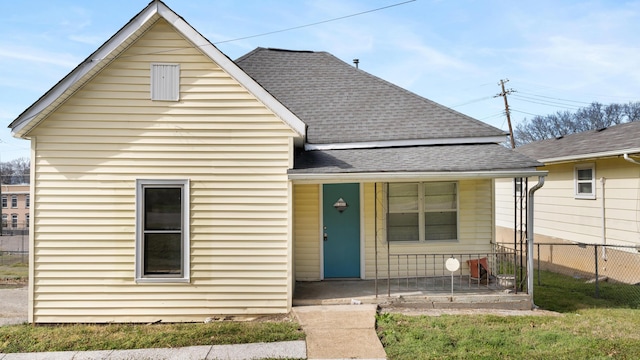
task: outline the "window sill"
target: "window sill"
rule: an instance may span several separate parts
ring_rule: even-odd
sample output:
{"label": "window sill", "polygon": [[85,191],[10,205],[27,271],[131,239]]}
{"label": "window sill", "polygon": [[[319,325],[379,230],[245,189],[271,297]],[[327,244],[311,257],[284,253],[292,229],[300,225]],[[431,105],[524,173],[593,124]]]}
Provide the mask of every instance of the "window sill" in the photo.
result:
{"label": "window sill", "polygon": [[586,195],[574,195],[574,198],[577,200],[595,200],[596,198],[595,194],[593,195],[588,195],[584,194]]}
{"label": "window sill", "polygon": [[136,277],[135,282],[140,284],[149,283],[155,284],[162,283],[190,283],[190,279],[188,278],[137,278]]}

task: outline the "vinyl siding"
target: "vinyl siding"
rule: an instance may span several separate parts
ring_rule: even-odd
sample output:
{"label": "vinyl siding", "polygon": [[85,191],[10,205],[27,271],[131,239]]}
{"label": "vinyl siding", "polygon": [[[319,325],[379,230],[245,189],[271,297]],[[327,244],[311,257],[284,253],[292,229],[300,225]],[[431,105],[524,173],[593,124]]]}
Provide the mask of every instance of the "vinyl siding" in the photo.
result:
{"label": "vinyl siding", "polygon": [[[387,278],[387,253],[396,254],[462,254],[487,253],[491,251],[491,243],[493,239],[493,191],[492,180],[466,180],[458,182],[459,209],[458,218],[458,241],[450,241],[415,243],[392,243],[387,246],[385,231],[386,216],[384,187],[382,183],[375,184],[371,183],[364,184],[365,213],[364,217],[365,241],[365,278],[373,280],[376,276],[376,246],[378,256],[377,260],[378,278]],[[440,262],[431,265],[443,270],[444,265]]]}
{"label": "vinyl siding", "polygon": [[[493,180],[466,180],[459,182],[459,240],[455,242],[448,241],[424,243],[392,243],[389,248],[392,254],[404,253],[419,254],[485,254],[491,252],[494,235],[493,209]],[[320,216],[319,185],[303,185],[299,184],[294,186],[295,207],[295,276],[297,281],[320,281]],[[364,279],[376,279],[376,251],[377,253],[377,278],[387,278],[387,245],[385,231],[385,202],[384,183],[362,183],[363,193],[364,211],[361,217],[364,243]],[[439,269],[444,269],[443,258],[439,258],[436,264],[429,264]]]}
{"label": "vinyl siding", "polygon": [[[595,244],[602,243],[602,212],[603,190],[600,178],[606,178],[604,196],[605,202],[607,243],[618,245],[640,245],[640,166],[627,162],[620,158],[611,158],[588,162],[595,164],[596,192],[596,199],[575,199],[574,194],[574,166],[581,163],[571,163],[546,166],[540,169],[549,171],[545,184],[535,195],[535,209],[534,228],[535,234],[544,236],[551,241],[565,241]],[[496,224],[500,227],[499,232],[504,233],[506,229],[513,229],[513,202],[512,191],[505,190],[511,183],[501,182],[496,185],[496,201],[497,215]],[[536,180],[529,179],[530,184]]]}
{"label": "vinyl siding", "polygon": [[311,281],[320,280],[321,267],[320,262],[321,257],[320,252],[320,185],[313,184],[307,185],[298,184],[294,186],[294,219],[295,279],[298,281]]}
{"label": "vinyl siding", "polygon": [[[291,138],[295,133],[246,90],[161,19],[127,50],[99,73],[54,112],[29,135],[37,140],[35,145],[32,222],[34,231],[33,296],[32,320],[39,323],[96,322],[200,321],[215,314],[258,314],[287,312],[290,282],[288,249],[289,217],[287,170],[290,164]],[[191,281],[185,284],[136,284],[134,280],[135,260],[135,179],[190,179]],[[150,62],[180,63],[180,101],[150,101]]]}

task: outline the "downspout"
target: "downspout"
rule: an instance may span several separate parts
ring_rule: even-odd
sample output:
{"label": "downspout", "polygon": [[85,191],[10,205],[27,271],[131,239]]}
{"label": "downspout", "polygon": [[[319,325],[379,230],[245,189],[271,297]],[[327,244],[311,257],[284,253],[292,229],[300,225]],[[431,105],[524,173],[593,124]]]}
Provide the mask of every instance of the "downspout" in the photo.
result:
{"label": "downspout", "polygon": [[637,165],[640,165],[640,162],[632,158],[627,154],[629,153],[625,153],[624,155],[623,153],[623,158],[627,161],[633,163]]}
{"label": "downspout", "polygon": [[605,190],[606,178],[602,176],[600,180],[602,188],[601,210],[602,226],[602,257],[604,261],[607,261],[607,257],[606,246],[607,242],[606,215]]}
{"label": "downspout", "polygon": [[544,185],[545,180],[545,176],[539,176],[538,183],[529,190],[527,205],[527,289],[530,296],[532,309],[538,308],[534,303],[533,296],[533,288],[534,280],[533,276],[534,262],[533,256],[534,252],[534,201],[534,193]]}

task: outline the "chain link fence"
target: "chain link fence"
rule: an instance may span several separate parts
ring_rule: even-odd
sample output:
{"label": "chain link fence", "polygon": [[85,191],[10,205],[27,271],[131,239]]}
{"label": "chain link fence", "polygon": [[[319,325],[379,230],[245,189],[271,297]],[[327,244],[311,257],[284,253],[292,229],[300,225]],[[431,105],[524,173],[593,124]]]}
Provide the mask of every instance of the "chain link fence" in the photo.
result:
{"label": "chain link fence", "polygon": [[0,236],[0,265],[11,265],[15,263],[21,263],[26,264],[28,263],[29,239],[29,228],[23,224],[13,224],[17,226],[6,226],[11,224],[3,224]]}
{"label": "chain link fence", "polygon": [[632,246],[601,245],[573,243],[536,243],[534,249],[534,261],[536,280],[537,285],[544,285],[553,281],[553,277],[558,274],[573,278],[580,287],[596,298],[610,299],[616,301],[622,306],[628,306],[634,308],[640,308],[640,247]]}

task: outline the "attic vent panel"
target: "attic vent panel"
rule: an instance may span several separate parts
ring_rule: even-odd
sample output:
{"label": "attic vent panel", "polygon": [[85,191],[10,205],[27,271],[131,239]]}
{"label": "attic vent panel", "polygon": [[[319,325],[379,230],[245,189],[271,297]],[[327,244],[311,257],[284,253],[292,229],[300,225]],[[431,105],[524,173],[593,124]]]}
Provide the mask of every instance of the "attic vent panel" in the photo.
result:
{"label": "attic vent panel", "polygon": [[151,99],[161,101],[179,101],[180,74],[180,69],[179,64],[155,63],[151,63]]}

